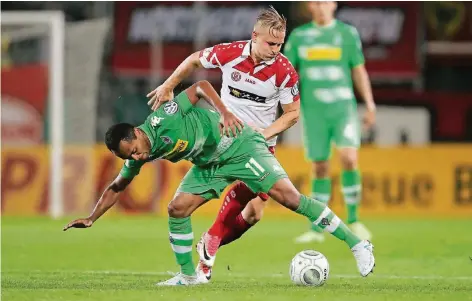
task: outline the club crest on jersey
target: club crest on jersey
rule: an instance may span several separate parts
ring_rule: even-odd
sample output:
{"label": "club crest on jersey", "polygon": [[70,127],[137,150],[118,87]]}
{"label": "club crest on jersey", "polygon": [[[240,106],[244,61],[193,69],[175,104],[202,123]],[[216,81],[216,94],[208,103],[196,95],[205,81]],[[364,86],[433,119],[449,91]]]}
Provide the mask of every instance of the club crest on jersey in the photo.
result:
{"label": "club crest on jersey", "polygon": [[239,72],[235,71],[233,73],[232,71],[231,77],[234,82],[237,82],[241,80],[241,74]]}
{"label": "club crest on jersey", "polygon": [[292,95],[295,96],[299,94],[298,83],[299,82],[295,83],[296,84],[292,87],[291,92]]}
{"label": "club crest on jersey", "polygon": [[170,101],[166,103],[164,107],[164,111],[167,115],[171,115],[175,114],[178,110],[178,104],[174,101]]}
{"label": "club crest on jersey", "polygon": [[173,141],[170,137],[166,136],[160,136],[161,140],[166,144],[172,144],[173,142]]}

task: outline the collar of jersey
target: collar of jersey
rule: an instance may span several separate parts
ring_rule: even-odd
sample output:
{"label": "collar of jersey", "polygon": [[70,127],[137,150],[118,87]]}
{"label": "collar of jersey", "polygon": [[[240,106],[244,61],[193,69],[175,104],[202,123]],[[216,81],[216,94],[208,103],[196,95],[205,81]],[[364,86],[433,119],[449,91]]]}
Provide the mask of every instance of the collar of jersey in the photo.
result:
{"label": "collar of jersey", "polygon": [[144,132],[148,138],[150,142],[151,146],[151,150],[153,150],[154,145],[154,141],[155,142],[153,137],[152,137],[151,133],[150,133],[146,130],[145,126],[142,125],[137,127]]}
{"label": "collar of jersey", "polygon": [[321,30],[325,29],[329,29],[333,28],[336,24],[336,19],[333,19],[331,23],[327,25],[323,26],[321,26],[317,24],[313,21],[312,20],[312,25],[316,28]]}
{"label": "collar of jersey", "polygon": [[[246,57],[246,58],[250,56],[251,45],[252,41],[250,40],[249,39],[243,49],[242,53],[242,57]],[[270,66],[272,64],[276,61],[277,57],[278,58],[279,54],[272,59],[268,61],[266,61],[260,62]]]}

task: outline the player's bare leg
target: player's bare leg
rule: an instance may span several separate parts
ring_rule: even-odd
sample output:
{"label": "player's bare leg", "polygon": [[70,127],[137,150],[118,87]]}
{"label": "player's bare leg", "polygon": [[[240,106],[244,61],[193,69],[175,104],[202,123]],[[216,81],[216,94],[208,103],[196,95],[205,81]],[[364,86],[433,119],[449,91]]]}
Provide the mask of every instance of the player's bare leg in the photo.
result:
{"label": "player's bare leg", "polygon": [[279,180],[273,185],[268,194],[276,201],[285,207],[295,212],[308,218],[313,223],[321,227],[325,231],[330,233],[337,238],[345,242],[351,250],[356,260],[358,269],[361,275],[365,277],[372,272],[375,265],[375,260],[373,254],[373,246],[368,240],[362,240],[349,229],[326,205],[321,202],[303,195],[299,193],[288,178],[284,178]]}
{"label": "player's bare leg", "polygon": [[354,233],[362,239],[370,240],[372,237],[371,232],[359,221],[358,214],[359,206],[361,198],[361,178],[357,163],[358,161],[358,152],[357,148],[340,148],[339,152],[343,171],[341,175],[342,183],[342,191],[347,210],[347,223]]}
{"label": "player's bare leg", "polygon": [[249,224],[253,226],[254,225],[261,220],[263,215],[264,209],[266,207],[268,196],[264,200],[262,197],[258,196],[249,202],[245,207],[241,213],[243,219]]}
{"label": "player's bare leg", "polygon": [[164,286],[187,285],[193,285],[206,283],[208,282],[205,278],[197,277],[194,264],[192,258],[193,233],[191,224],[190,215],[200,206],[206,201],[203,197],[187,193],[178,192],[174,197],[168,206],[169,224],[169,238],[171,246],[176,258],[177,263],[180,265],[181,269],[180,273],[168,280],[157,283],[157,285]]}
{"label": "player's bare leg", "polygon": [[[315,198],[322,203],[327,204],[331,197],[331,180],[329,176],[329,160],[324,160],[322,161],[317,161],[312,163],[312,183],[311,196]],[[295,238],[295,242],[298,243],[323,242],[325,239],[325,237],[322,229],[316,225],[310,223],[310,230],[306,232]]]}

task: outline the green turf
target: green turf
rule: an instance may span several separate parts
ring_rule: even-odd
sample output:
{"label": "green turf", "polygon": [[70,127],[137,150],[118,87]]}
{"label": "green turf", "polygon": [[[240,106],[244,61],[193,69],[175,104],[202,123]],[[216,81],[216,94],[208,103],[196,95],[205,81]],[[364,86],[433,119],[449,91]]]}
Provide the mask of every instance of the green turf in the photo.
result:
{"label": "green turf", "polygon": [[[141,300],[364,300],[472,300],[472,236],[472,221],[463,219],[445,220],[370,220],[365,223],[373,230],[377,266],[374,274],[366,278],[358,276],[353,256],[344,244],[331,237],[322,245],[293,245],[292,238],[307,228],[304,219],[278,219],[268,216],[242,239],[231,245],[222,248],[218,256],[211,284],[205,286],[163,288],[154,286],[155,282],[168,278],[166,271],[178,271],[168,241],[167,220],[162,217],[133,217],[105,218],[89,229],[73,229],[67,232],[61,232],[62,227],[67,221],[52,221],[46,218],[2,218],[2,300],[68,300]],[[331,275],[326,285],[320,288],[298,287],[291,284],[288,275],[288,265],[293,255],[306,247],[322,251],[328,258],[331,268]],[[203,230],[211,223],[211,219],[199,218],[193,220],[195,236],[199,237]]]}

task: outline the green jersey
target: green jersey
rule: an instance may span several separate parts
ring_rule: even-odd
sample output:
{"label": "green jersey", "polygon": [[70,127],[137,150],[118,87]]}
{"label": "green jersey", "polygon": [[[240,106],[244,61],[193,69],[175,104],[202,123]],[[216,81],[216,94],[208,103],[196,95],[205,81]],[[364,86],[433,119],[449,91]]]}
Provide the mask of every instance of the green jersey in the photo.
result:
{"label": "green jersey", "polygon": [[216,111],[196,107],[192,105],[185,92],[181,92],[173,101],[168,102],[157,110],[149,115],[143,124],[138,127],[144,132],[149,139],[151,145],[150,156],[146,161],[126,160],[124,165],[120,173],[124,178],[131,178],[137,175],[142,165],[147,162],[159,159],[165,159],[173,162],[177,162],[184,159],[190,161],[195,165],[202,166],[221,163],[230,157],[236,148],[245,140],[252,130],[250,127],[244,127],[243,132],[239,134],[236,138],[231,137],[221,136],[219,128],[219,122],[220,116]]}
{"label": "green jersey", "polygon": [[313,22],[301,26],[293,30],[289,37],[285,47],[284,53],[299,72],[302,110],[318,109],[322,107],[332,107],[331,104],[355,101],[351,76],[351,69],[364,63],[361,42],[357,30],[353,27],[338,20],[334,20],[332,24],[324,27],[319,27]]}

